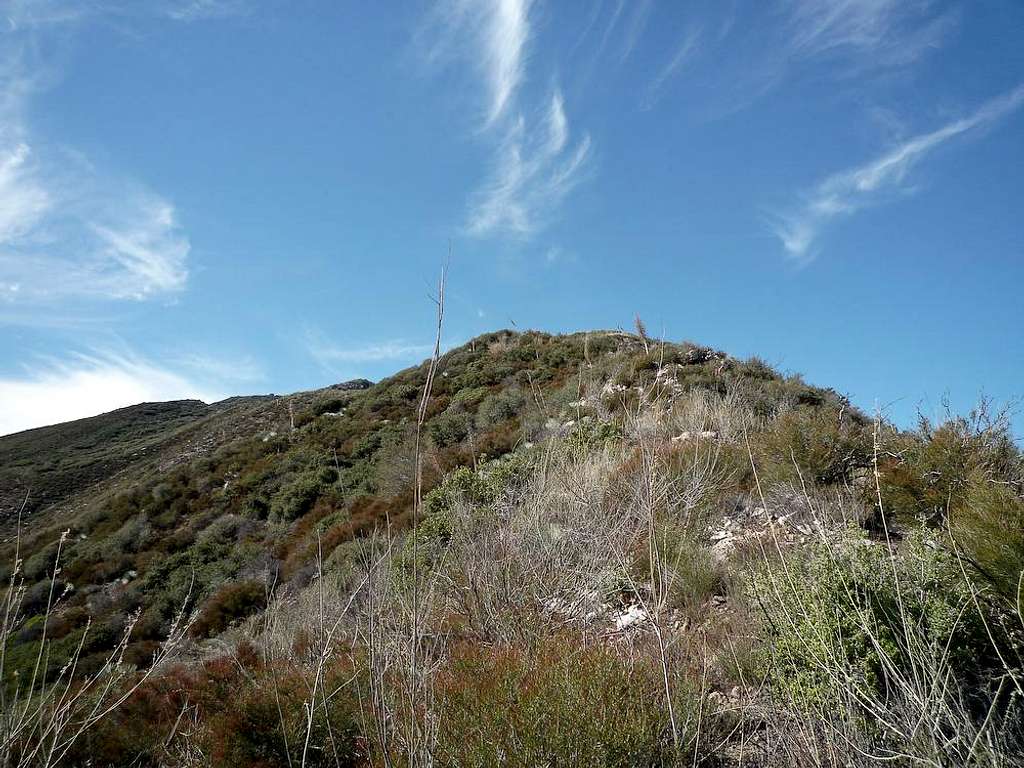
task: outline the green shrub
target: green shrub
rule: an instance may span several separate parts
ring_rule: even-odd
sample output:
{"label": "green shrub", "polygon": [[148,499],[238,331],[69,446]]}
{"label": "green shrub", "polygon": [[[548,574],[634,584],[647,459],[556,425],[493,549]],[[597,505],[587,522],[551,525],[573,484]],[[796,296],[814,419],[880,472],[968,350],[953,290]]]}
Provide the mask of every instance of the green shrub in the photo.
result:
{"label": "green shrub", "polygon": [[478,429],[487,430],[516,417],[520,410],[526,403],[526,395],[517,387],[507,387],[489,395],[480,403],[477,413],[476,421]]}
{"label": "green shrub", "polygon": [[428,562],[440,553],[448,543],[452,534],[451,512],[456,504],[463,503],[479,509],[489,510],[500,498],[513,495],[521,491],[532,478],[535,464],[533,455],[527,451],[521,451],[485,462],[476,471],[467,467],[460,467],[447,474],[442,482],[424,497],[424,517],[420,522],[416,535],[421,554]]}
{"label": "green shrub", "polygon": [[163,624],[190,601],[188,607],[194,606],[196,602],[208,596],[213,588],[236,577],[243,566],[250,566],[260,554],[259,544],[245,538],[246,527],[253,523],[235,516],[226,516],[216,520],[197,535],[194,543],[186,549],[155,561],[139,581],[145,595],[144,622],[157,636]]}
{"label": "green shrub", "polygon": [[952,554],[923,529],[916,530],[893,555],[885,545],[870,542],[862,531],[850,529],[839,542],[809,546],[762,570],[752,581],[753,594],[764,613],[767,646],[763,660],[768,681],[792,700],[810,708],[850,703],[843,697],[852,690],[862,702],[894,695],[904,685],[895,675],[915,681],[922,669],[950,675],[945,684],[954,689],[972,692],[981,703],[980,712],[993,693],[985,687],[1002,667],[989,633],[993,631],[1004,653],[1013,645],[1008,635],[1000,630],[1002,618],[983,601],[976,602]]}
{"label": "green shrub", "polygon": [[53,574],[58,547],[57,542],[52,542],[26,559],[22,567],[26,581],[37,581],[48,577]]}
{"label": "green shrub", "polygon": [[449,406],[449,410],[453,412],[466,412],[475,410],[491,391],[488,387],[476,387],[474,388],[461,388],[456,390],[452,395]]}
{"label": "green shrub", "polygon": [[776,418],[765,431],[755,436],[752,441],[758,470],[763,481],[778,483],[785,482],[799,484],[801,474],[805,482],[822,485],[849,482],[857,469],[870,465],[872,453],[872,434],[866,425],[837,409],[802,406],[785,412]]}
{"label": "green shrub", "polygon": [[462,442],[468,436],[470,429],[470,419],[465,413],[442,413],[428,423],[427,431],[431,439],[437,447],[442,448]]}
{"label": "green shrub", "polygon": [[325,487],[337,481],[337,472],[328,466],[303,471],[282,487],[274,496],[270,505],[270,516],[271,520],[290,522],[300,517],[310,510]]}
{"label": "green shrub", "polygon": [[936,427],[923,418],[916,432],[887,431],[883,434],[880,484],[886,511],[894,516],[905,520],[924,519],[941,523],[947,512],[963,508],[971,491],[972,479],[986,478],[996,482],[1015,484],[1019,492],[1021,454],[1011,440],[1006,422],[989,423],[977,413],[967,417],[952,418]]}
{"label": "green shrub", "polygon": [[1024,571],[1024,498],[1010,485],[994,482],[987,478],[975,476],[969,482],[963,496],[963,503],[950,512],[950,532],[956,544],[962,549],[970,571],[995,590],[1012,605],[1018,605],[1024,598],[1021,594]]}
{"label": "green shrub", "polygon": [[607,443],[620,441],[624,434],[622,426],[618,421],[606,421],[589,416],[585,416],[573,424],[566,436],[566,442],[571,449],[582,450],[601,447]]}

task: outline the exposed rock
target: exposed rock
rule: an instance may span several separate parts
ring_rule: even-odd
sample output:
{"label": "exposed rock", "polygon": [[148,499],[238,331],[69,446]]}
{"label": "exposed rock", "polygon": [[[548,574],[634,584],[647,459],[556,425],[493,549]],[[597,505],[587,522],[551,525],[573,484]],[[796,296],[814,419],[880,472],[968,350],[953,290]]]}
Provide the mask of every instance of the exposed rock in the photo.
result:
{"label": "exposed rock", "polygon": [[356,391],[369,389],[374,383],[364,378],[359,378],[334,384],[329,387],[329,389],[341,391]]}
{"label": "exposed rock", "polygon": [[647,621],[648,615],[639,604],[633,604],[617,614],[613,615],[613,623],[617,631],[623,631],[640,623]]}
{"label": "exposed rock", "polygon": [[712,440],[718,438],[718,432],[707,430],[705,431],[684,431],[680,434],[671,438],[672,442],[684,442],[696,439],[708,439]]}

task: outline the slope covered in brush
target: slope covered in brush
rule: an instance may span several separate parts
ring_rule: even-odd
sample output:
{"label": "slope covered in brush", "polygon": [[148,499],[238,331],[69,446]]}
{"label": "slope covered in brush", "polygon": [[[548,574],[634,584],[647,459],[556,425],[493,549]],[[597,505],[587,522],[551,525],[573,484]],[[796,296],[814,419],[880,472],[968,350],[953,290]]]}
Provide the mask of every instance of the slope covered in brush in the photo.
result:
{"label": "slope covered in brush", "polygon": [[97,416],[35,429],[0,437],[0,523],[8,533],[12,531],[19,511],[26,520],[42,512],[80,504],[89,491],[123,473],[129,483],[160,467],[179,462],[254,427],[254,423],[273,421],[273,395],[230,398],[210,405],[197,400],[144,403]]}
{"label": "slope covered in brush", "polygon": [[6,522],[24,505],[24,513],[29,516],[37,510],[70,498],[80,491],[128,466],[134,460],[160,447],[169,436],[208,414],[208,406],[199,401],[184,401],[140,404],[91,418],[30,430],[0,438],[0,488],[4,497],[0,500],[0,513]]}
{"label": "slope covered in brush", "polygon": [[[1016,697],[1024,684],[1018,591],[1024,563],[1024,463],[1002,420],[984,411],[907,431],[867,418],[837,393],[694,344],[659,344],[621,331],[568,335],[498,332],[443,354],[423,415],[420,489],[416,483],[417,410],[427,382],[428,362],[371,386],[337,387],[226,408],[182,429],[164,451],[29,519],[20,543],[21,566],[10,576],[2,676],[12,690],[38,666],[55,685],[71,666],[93,692],[113,679],[133,695],[75,743],[77,759],[112,765],[608,765],[792,765],[813,754],[832,756],[823,765],[873,764],[874,759],[985,765],[1012,765],[1024,738]],[[168,632],[182,662],[146,673]]]}
{"label": "slope covered in brush", "polygon": [[[10,438],[2,443],[10,468],[21,467],[43,483],[49,470],[73,476],[78,464],[68,457],[97,454],[92,465],[108,475],[121,470],[115,481],[97,487],[61,483],[66,503],[26,525],[20,542],[31,610],[42,609],[60,532],[70,530],[59,579],[75,591],[65,602],[59,627],[69,647],[80,637],[88,613],[102,623],[102,632],[93,632],[88,645],[99,655],[135,609],[145,608],[133,638],[133,660],[142,663],[173,613],[192,589],[192,600],[209,605],[209,633],[261,605],[267,585],[300,586],[310,579],[317,546],[330,558],[343,558],[346,544],[387,523],[397,531],[407,524],[412,503],[414,415],[427,367],[425,362],[366,389],[335,388],[270,400],[243,400],[218,408],[195,403],[144,406],[62,426]],[[741,392],[753,409],[768,415],[788,403],[812,413],[845,409],[847,425],[860,418],[835,393],[782,377],[757,361],[741,362],[702,347],[668,344],[649,349],[642,340],[622,332],[564,335],[500,332],[478,338],[443,355],[425,423],[429,444],[424,470],[428,490],[454,468],[501,456],[560,428],[575,416],[583,387],[605,387],[601,406],[611,415],[628,411],[639,400],[635,386],[658,370],[670,372],[674,387]],[[815,458],[825,473],[841,476],[865,458],[852,448],[842,455]],[[154,409],[173,418],[153,418]]]}

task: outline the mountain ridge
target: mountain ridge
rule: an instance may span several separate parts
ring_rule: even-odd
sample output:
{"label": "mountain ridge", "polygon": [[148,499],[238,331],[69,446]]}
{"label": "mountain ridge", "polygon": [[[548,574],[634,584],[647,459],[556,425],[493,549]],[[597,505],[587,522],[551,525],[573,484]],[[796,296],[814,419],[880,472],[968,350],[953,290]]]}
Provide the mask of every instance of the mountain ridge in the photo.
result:
{"label": "mountain ridge", "polygon": [[[506,764],[494,748],[525,751],[514,765],[536,765],[562,732],[589,732],[585,742],[561,742],[559,760],[600,765],[769,765],[773,741],[804,738],[785,729],[806,705],[852,694],[835,681],[854,681],[863,697],[881,640],[849,642],[871,636],[901,602],[955,630],[958,668],[935,667],[987,702],[1001,662],[1024,649],[1008,626],[1024,555],[1024,461],[1000,421],[983,412],[906,432],[868,417],[835,391],[699,344],[654,341],[639,333],[493,331],[372,384],[360,380],[287,395],[140,406],[42,432],[48,440],[17,456],[25,434],[0,445],[0,481],[35,468],[37,481],[70,474],[52,504],[34,507],[0,544],[0,574],[19,603],[4,645],[6,680],[26,679],[44,655],[43,681],[56,683],[69,667],[95,684],[109,674],[138,694],[81,744],[77,760],[163,766],[168,738],[183,738],[217,765],[301,765],[293,745],[312,738],[326,766],[334,749],[352,765],[399,764],[407,728],[421,729],[425,710],[402,708],[428,679],[450,721],[436,745],[456,765]],[[805,639],[823,633],[842,650],[842,671],[825,678]],[[714,714],[682,741],[675,708]],[[984,623],[959,627],[967,588]],[[901,630],[925,644],[936,642],[928,622]],[[193,706],[194,730],[175,736],[181,711]],[[318,698],[324,674],[345,693]],[[699,741],[710,726],[724,747],[715,751]],[[966,755],[977,741],[967,730],[956,748]],[[325,721],[310,721],[311,701],[323,706]],[[757,714],[786,701],[776,721]],[[952,569],[957,551],[974,571]],[[871,739],[849,712],[856,739]]]}

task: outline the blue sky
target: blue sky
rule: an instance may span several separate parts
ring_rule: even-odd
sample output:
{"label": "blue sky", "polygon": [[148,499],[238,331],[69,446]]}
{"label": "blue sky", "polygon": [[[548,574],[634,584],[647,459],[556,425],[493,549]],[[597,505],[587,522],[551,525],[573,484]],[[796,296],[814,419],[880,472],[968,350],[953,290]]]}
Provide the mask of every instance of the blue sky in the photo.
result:
{"label": "blue sky", "polygon": [[823,0],[556,3],[539,0],[447,0],[409,4],[264,0],[5,0],[0,12],[0,433],[87,415],[143,400],[309,389],[356,376],[379,378],[424,358],[432,339],[432,285],[452,242],[446,344],[509,325],[556,332],[630,325],[638,312],[652,333],[709,344],[741,357],[756,355],[908,424],[919,409],[934,416],[945,400],[965,411],[984,394],[1003,404],[1024,397],[1024,5],[1015,1]]}

